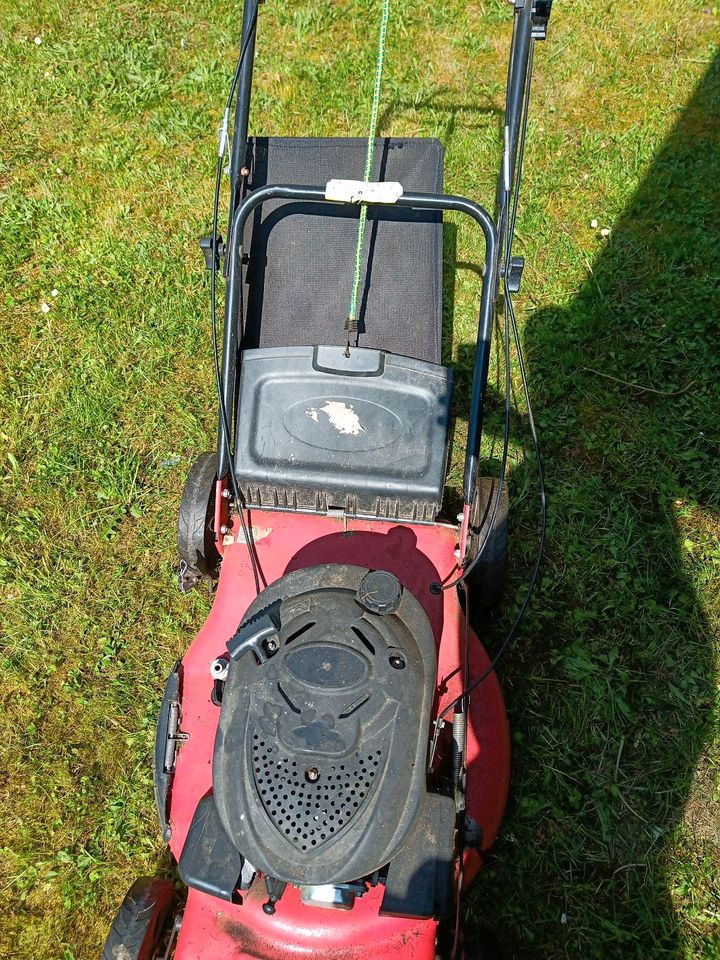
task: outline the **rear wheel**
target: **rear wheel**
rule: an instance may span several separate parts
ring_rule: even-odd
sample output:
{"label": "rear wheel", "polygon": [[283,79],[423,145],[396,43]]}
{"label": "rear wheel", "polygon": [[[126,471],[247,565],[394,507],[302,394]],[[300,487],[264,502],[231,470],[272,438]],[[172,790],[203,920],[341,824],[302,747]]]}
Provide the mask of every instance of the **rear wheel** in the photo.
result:
{"label": "rear wheel", "polygon": [[472,560],[485,542],[481,555],[468,574],[466,582],[470,593],[471,606],[487,609],[494,607],[500,599],[505,581],[507,561],[509,498],[506,482],[503,484],[494,524],[490,527],[497,498],[498,479],[480,477],[477,481],[471,509],[468,539],[468,557]]}
{"label": "rear wheel", "polygon": [[155,960],[165,946],[175,897],[175,888],[170,881],[157,877],[137,879],[131,887],[122,903],[110,930],[100,960]]}
{"label": "rear wheel", "polygon": [[180,562],[179,583],[181,592],[187,593],[204,580],[211,583],[217,579],[221,558],[215,542],[214,519],[216,472],[216,454],[207,452],[200,455],[192,465],[183,490],[178,525],[178,550]]}

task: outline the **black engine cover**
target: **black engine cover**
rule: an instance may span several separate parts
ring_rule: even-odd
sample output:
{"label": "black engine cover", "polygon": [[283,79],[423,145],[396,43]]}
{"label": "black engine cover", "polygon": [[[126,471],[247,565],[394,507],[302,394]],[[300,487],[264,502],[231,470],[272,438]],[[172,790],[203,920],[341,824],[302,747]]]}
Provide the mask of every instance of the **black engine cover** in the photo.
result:
{"label": "black engine cover", "polygon": [[[264,649],[278,649],[261,664],[251,649],[229,664],[214,754],[213,779],[216,804],[225,829],[241,853],[262,872],[294,884],[331,884],[365,877],[387,864],[405,841],[424,804],[430,712],[436,677],[436,648],[430,623],[420,603],[406,590],[393,591],[394,577],[386,574],[363,581],[369,571],[358,566],[328,565],[292,572],[267,588],[252,604],[243,623],[271,608],[279,633]],[[367,591],[368,583],[381,589]]]}

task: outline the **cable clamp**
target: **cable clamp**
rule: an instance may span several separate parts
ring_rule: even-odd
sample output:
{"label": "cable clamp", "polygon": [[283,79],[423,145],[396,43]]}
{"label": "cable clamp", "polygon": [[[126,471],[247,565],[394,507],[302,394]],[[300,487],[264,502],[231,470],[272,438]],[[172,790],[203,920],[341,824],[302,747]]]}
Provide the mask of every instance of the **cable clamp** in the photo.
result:
{"label": "cable clamp", "polygon": [[395,204],[403,194],[403,187],[401,183],[388,181],[373,182],[339,179],[331,179],[326,183],[325,200],[358,204],[362,203]]}
{"label": "cable clamp", "polygon": [[228,133],[230,117],[230,109],[226,108],[219,131],[218,157],[222,158],[227,150],[229,139]]}

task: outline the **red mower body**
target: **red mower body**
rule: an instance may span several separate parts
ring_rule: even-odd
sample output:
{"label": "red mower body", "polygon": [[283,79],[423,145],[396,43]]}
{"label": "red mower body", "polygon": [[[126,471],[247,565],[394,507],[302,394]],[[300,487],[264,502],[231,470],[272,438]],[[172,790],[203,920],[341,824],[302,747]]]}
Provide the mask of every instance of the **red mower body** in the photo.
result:
{"label": "red mower body", "polygon": [[[456,567],[457,529],[446,525],[414,525],[380,521],[342,520],[317,515],[256,511],[250,517],[264,586],[295,570],[327,563],[355,564],[389,571],[417,598],[429,618],[437,645],[438,667],[434,715],[461,693],[465,626],[456,591],[432,592],[431,586],[446,577]],[[289,886],[272,917],[263,912],[264,886],[256,882],[240,904],[232,904],[190,888],[175,952],[175,960],[218,960],[231,957],[261,960],[306,956],[321,960],[349,960],[370,955],[376,960],[401,956],[425,960],[435,958],[437,921],[381,916],[382,885],[370,888],[349,910],[326,909],[301,903],[299,889]],[[212,790],[212,758],[220,709],[212,700],[211,662],[222,653],[256,594],[248,552],[237,521],[224,542],[221,572],[212,610],[182,661],[180,691],[182,744],[177,754],[169,804],[170,849],[179,859],[198,801]],[[467,746],[467,813],[480,827],[481,842],[464,850],[464,886],[472,882],[497,834],[506,800],[509,778],[509,736],[501,691],[494,673],[479,687],[471,701]],[[478,675],[488,667],[488,657],[477,639],[470,638],[471,674]]]}
{"label": "red mower body", "polygon": [[[155,791],[160,825],[188,894],[167,928],[177,893],[170,881],[156,877],[137,880],[124,900],[104,946],[103,960],[366,960],[471,960],[479,945],[462,926],[461,894],[474,881],[499,830],[509,786],[510,744],[502,693],[489,656],[468,623],[502,599],[508,536],[507,414],[500,477],[481,477],[483,418],[499,294],[512,316],[511,294],[519,289],[524,259],[511,256],[535,42],[545,38],[552,0],[515,0],[496,216],[469,198],[444,192],[442,144],[427,138],[352,139],[248,136],[259,0],[244,0],[242,44],[220,134],[212,235],[200,240],[209,276],[218,408],[218,449],[197,456],[185,481],[178,524],[179,588],[185,593],[203,583],[216,586],[212,610],[166,685],[155,739]],[[457,525],[442,523],[457,409],[442,331],[449,329],[444,289],[443,212],[461,214],[485,239],[472,378],[461,393],[467,398],[462,504]],[[229,154],[230,204],[226,242],[217,233],[226,148]],[[545,527],[544,494],[541,545],[526,599],[496,657],[504,652],[525,610],[538,573]],[[542,477],[520,344],[513,317],[514,338]],[[225,304],[220,348],[216,285],[224,276]],[[353,178],[365,167],[366,193]],[[506,364],[510,363],[510,331],[506,321]],[[462,583],[469,617],[459,603]],[[512,399],[507,375],[506,412]]]}

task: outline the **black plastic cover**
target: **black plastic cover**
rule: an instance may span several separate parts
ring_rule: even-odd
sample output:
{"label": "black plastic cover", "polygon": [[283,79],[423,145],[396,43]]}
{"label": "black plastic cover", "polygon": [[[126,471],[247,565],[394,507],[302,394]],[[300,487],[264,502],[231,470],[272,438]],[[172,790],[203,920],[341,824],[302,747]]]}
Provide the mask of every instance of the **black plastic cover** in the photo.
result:
{"label": "black plastic cover", "polygon": [[428,792],[421,816],[417,820],[412,833],[396,858],[389,864],[380,914],[385,915],[424,918],[443,916],[447,909],[450,874],[454,856],[456,816],[454,798]]}
{"label": "black plastic cover", "polygon": [[447,367],[372,350],[354,349],[347,358],[344,348],[321,346],[247,350],[242,354],[236,460],[238,480],[248,505],[271,507],[284,506],[324,510],[335,507],[349,514],[385,515],[388,503],[394,504],[389,514],[403,518],[433,520],[441,504],[445,480],[452,373]]}
{"label": "black plastic cover", "polygon": [[[350,881],[378,871],[397,854],[424,808],[430,713],[436,675],[436,649],[431,626],[421,605],[406,588],[395,613],[375,614],[360,606],[355,595],[368,570],[357,566],[325,565],[289,573],[259,595],[246,614],[247,621],[280,599],[277,651],[261,664],[251,649],[229,666],[214,753],[213,784],[219,816],[234,845],[262,872],[294,884],[327,884]],[[405,666],[400,670],[390,662],[400,656]]]}
{"label": "black plastic cover", "polygon": [[219,818],[213,795],[209,794],[200,801],[194,815],[178,865],[180,877],[186,885],[233,903],[237,900],[236,890],[240,886],[244,859],[234,847]]}

